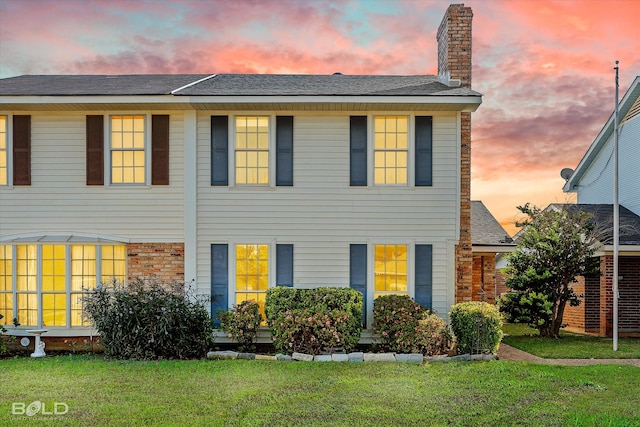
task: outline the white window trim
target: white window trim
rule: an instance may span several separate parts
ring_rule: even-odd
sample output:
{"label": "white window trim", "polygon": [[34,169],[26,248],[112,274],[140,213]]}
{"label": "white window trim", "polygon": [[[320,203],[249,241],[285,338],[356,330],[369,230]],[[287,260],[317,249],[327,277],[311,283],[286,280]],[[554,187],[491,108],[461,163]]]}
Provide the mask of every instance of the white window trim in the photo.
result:
{"label": "white window trim", "polygon": [[267,240],[263,239],[243,239],[228,242],[228,299],[227,303],[228,309],[232,309],[235,305],[236,297],[236,245],[248,244],[263,245],[268,245],[269,254],[268,267],[268,289],[274,288],[276,285],[275,271],[276,267],[275,259],[276,253],[276,241],[272,239]]}
{"label": "white window trim", "polygon": [[[415,113],[392,111],[370,112],[367,117],[367,177],[368,187],[377,189],[398,187],[402,188],[415,187]],[[408,118],[407,147],[407,184],[376,184],[375,179],[374,162],[375,158],[374,133],[374,118],[378,116],[405,116]]]}
{"label": "white window trim", "polygon": [[13,130],[13,114],[6,114],[0,113],[0,117],[1,116],[6,118],[6,142],[7,164],[7,181],[6,185],[0,185],[0,189],[14,189],[13,182],[13,136],[12,138]]}
{"label": "white window trim", "polygon": [[[152,114],[148,112],[147,113],[135,112],[108,112],[104,115],[106,124],[104,127],[104,186],[107,188],[130,188],[151,187],[152,150],[151,147],[151,126]],[[111,154],[111,133],[112,122],[111,118],[114,116],[128,116],[126,115],[137,116],[144,116],[144,125],[145,179],[145,183],[112,183]]]}
{"label": "white window trim", "polygon": [[415,246],[416,244],[414,240],[398,239],[377,239],[367,241],[367,328],[373,328],[373,298],[375,291],[375,245],[407,245],[407,293],[411,298],[415,298]]}
{"label": "white window trim", "polygon": [[[240,189],[248,189],[252,190],[261,189],[275,189],[276,171],[276,134],[275,130],[276,122],[276,112],[270,112],[258,113],[249,111],[251,112],[235,112],[229,115],[228,132],[229,137],[228,144],[229,148],[228,163],[228,176],[229,188]],[[237,116],[257,116],[268,117],[268,153],[269,161],[268,165],[269,171],[268,184],[236,184],[236,128],[235,124]]]}

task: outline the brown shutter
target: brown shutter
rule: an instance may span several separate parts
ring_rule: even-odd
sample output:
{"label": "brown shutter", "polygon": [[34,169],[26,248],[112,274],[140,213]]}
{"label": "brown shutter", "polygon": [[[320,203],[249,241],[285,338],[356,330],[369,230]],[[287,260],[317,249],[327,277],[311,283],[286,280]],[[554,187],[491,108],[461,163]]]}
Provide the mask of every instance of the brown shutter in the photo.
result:
{"label": "brown shutter", "polygon": [[152,185],[169,185],[169,115],[152,115],[151,143],[152,147]]}
{"label": "brown shutter", "polygon": [[31,185],[31,116],[27,115],[13,115],[13,185]]}
{"label": "brown shutter", "polygon": [[100,115],[86,115],[86,185],[104,185],[104,116]]}

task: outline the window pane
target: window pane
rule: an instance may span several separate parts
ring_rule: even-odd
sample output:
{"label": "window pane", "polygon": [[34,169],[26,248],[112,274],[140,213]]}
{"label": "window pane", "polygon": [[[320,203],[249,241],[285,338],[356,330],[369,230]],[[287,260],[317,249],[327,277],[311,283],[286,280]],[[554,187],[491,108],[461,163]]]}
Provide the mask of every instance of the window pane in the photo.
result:
{"label": "window pane", "polygon": [[145,151],[144,116],[112,116],[111,121],[111,182],[116,184],[127,183],[143,184],[145,181]]}
{"label": "window pane", "polygon": [[269,163],[268,150],[269,146],[268,137],[268,130],[269,118],[265,116],[237,116],[236,121],[235,169],[236,177],[236,184],[268,184],[269,170],[268,172]]}
{"label": "window pane", "polygon": [[255,300],[261,304],[261,310],[264,310],[264,304],[266,292],[268,288],[268,245],[244,244],[238,244],[236,248],[236,304],[246,300]]}
{"label": "window pane", "polygon": [[37,294],[23,294],[17,293],[18,309],[18,321],[21,325],[26,326],[37,326]]}
{"label": "window pane", "polygon": [[408,155],[408,135],[407,131],[408,121],[408,116],[382,116],[378,117],[374,117],[374,184],[407,184],[406,160]]}
{"label": "window pane", "polygon": [[374,297],[384,294],[403,294],[407,293],[407,245],[375,245],[374,248]]}

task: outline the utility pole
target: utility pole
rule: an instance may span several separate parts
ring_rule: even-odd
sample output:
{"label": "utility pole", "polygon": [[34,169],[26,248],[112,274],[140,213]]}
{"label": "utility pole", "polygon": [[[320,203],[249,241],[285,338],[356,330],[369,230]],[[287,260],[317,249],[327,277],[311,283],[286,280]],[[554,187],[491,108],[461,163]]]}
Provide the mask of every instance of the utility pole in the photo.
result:
{"label": "utility pole", "polygon": [[613,282],[612,286],[613,296],[613,351],[618,351],[618,304],[619,292],[618,288],[619,276],[619,267],[618,263],[619,253],[619,196],[618,192],[619,188],[618,165],[618,147],[619,131],[618,127],[619,119],[618,102],[619,80],[619,61],[616,59],[615,74],[615,106],[614,129],[614,171],[614,190],[613,213],[613,238],[614,242],[613,255]]}

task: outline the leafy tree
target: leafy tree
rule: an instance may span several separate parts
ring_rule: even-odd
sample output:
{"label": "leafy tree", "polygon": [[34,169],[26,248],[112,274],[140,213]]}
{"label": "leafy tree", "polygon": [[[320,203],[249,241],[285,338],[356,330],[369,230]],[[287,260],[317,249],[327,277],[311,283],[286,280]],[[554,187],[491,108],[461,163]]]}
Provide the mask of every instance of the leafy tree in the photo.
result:
{"label": "leafy tree", "polygon": [[574,292],[572,284],[576,282],[576,277],[596,272],[598,268],[598,261],[593,255],[598,248],[598,233],[593,225],[589,214],[578,210],[567,209],[566,205],[553,205],[543,211],[536,207],[531,207],[528,202],[525,206],[518,206],[519,210],[527,215],[527,219],[516,225],[525,227],[514,252],[508,255],[509,266],[504,270],[507,276],[506,285],[513,290],[499,301],[500,308],[508,321],[515,323],[526,323],[539,330],[541,336],[558,338],[562,324],[566,303],[577,307],[580,303],[579,296]]}

